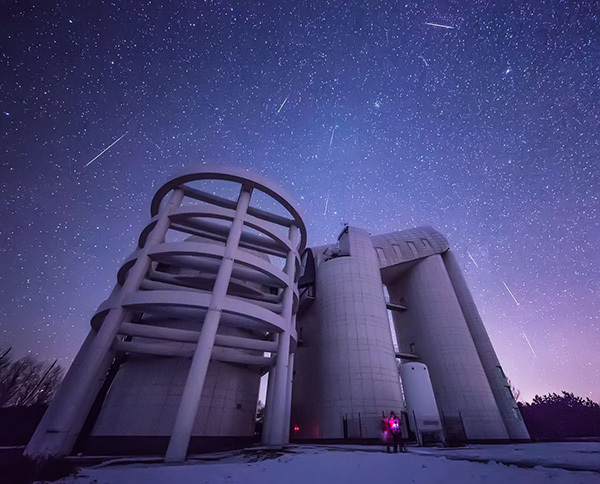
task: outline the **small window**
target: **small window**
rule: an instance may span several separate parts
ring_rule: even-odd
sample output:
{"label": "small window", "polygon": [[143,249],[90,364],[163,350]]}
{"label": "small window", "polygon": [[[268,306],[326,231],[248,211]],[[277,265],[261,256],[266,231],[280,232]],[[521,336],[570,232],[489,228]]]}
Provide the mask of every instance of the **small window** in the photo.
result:
{"label": "small window", "polygon": [[506,376],[501,366],[497,366],[497,368],[499,372],[503,378],[506,378]]}
{"label": "small window", "polygon": [[382,265],[386,265],[387,263],[386,257],[384,252],[382,248],[376,248],[377,255],[379,259],[380,264]]}
{"label": "small window", "polygon": [[423,244],[423,246],[430,248],[431,248],[431,246],[428,240],[429,239],[421,239],[421,240]]}
{"label": "small window", "polygon": [[505,386],[505,387],[507,391],[510,396],[511,399],[514,400],[514,397],[510,386]]}
{"label": "small window", "polygon": [[400,247],[396,244],[392,244],[392,248],[394,253],[397,257],[401,259],[403,258]]}
{"label": "small window", "polygon": [[407,244],[413,255],[416,256],[418,255],[418,252],[416,247],[414,243],[409,241]]}
{"label": "small window", "polygon": [[518,420],[522,420],[522,416],[518,408],[517,407],[513,407],[513,411],[516,419]]}

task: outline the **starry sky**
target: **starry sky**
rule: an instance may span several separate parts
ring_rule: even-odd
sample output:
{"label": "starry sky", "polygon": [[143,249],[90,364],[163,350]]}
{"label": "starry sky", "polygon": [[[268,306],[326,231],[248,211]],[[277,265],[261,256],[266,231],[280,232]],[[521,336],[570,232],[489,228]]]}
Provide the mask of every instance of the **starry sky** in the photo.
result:
{"label": "starry sky", "polygon": [[294,195],[306,219],[310,246],[334,242],[345,222],[368,229],[373,235],[428,224],[446,235],[463,268],[506,373],[526,401],[538,394],[568,390],[600,402],[599,194],[600,30],[597,1],[471,2],[419,0],[407,2],[247,1],[127,1],[35,2],[3,1],[0,6],[0,209],[0,348],[13,347],[13,356],[28,354],[69,365],[89,328],[89,318],[112,289],[120,262],[134,249],[137,236],[149,218],[150,200],[158,186],[174,175],[209,162],[243,167],[268,177]]}

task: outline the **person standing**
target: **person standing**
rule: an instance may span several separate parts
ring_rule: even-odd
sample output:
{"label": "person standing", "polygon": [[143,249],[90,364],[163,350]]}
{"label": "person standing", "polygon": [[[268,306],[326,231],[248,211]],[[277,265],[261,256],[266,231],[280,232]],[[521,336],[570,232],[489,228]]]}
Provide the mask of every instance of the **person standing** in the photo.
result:
{"label": "person standing", "polygon": [[390,453],[390,447],[392,440],[392,438],[389,426],[389,420],[390,419],[385,416],[384,412],[382,412],[382,440],[384,444],[386,447],[387,453]]}
{"label": "person standing", "polygon": [[386,444],[387,451],[389,454],[391,445],[393,442],[394,453],[398,453],[398,447],[400,447],[400,451],[404,452],[404,447],[401,441],[402,437],[402,433],[401,422],[398,418],[393,411],[390,412],[390,416],[387,420],[387,430],[390,438],[387,439]]}

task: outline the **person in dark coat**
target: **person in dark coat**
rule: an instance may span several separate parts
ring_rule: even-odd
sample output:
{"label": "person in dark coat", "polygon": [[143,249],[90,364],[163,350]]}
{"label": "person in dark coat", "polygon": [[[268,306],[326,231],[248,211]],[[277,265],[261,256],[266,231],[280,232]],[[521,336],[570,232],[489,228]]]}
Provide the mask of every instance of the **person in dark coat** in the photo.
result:
{"label": "person in dark coat", "polygon": [[394,453],[397,453],[399,446],[401,453],[405,451],[404,447],[401,442],[402,436],[402,431],[401,422],[392,410],[389,417],[387,420],[387,426],[388,438],[386,444],[387,451],[389,454],[391,445],[393,442]]}
{"label": "person in dark coat", "polygon": [[382,427],[381,429],[382,431],[382,439],[383,443],[386,447],[388,453],[390,453],[390,446],[393,440],[390,432],[388,419],[382,411],[382,415],[383,414],[381,423]]}

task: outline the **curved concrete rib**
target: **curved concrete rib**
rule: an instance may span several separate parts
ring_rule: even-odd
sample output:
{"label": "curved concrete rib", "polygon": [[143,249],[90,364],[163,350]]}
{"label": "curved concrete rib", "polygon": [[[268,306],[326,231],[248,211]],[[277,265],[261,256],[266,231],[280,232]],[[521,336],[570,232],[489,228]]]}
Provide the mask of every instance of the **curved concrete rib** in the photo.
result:
{"label": "curved concrete rib", "polygon": [[[158,356],[189,358],[193,356],[194,352],[194,345],[187,345],[183,346],[177,343],[164,343],[158,344],[152,343],[130,342],[120,342],[115,345],[116,352],[142,354]],[[236,349],[228,348],[215,347],[212,352],[211,359],[224,362],[268,368],[273,365],[273,359],[261,356],[247,354]]]}
{"label": "curved concrete rib", "polygon": [[[122,307],[135,312],[172,316],[182,320],[201,321],[210,305],[211,293],[192,291],[174,291],[156,290],[154,291],[139,291],[129,295],[122,301]],[[285,331],[292,331],[295,340],[295,331],[287,324],[283,317],[253,303],[235,298],[225,297],[222,308],[222,323],[226,325],[243,327],[249,329],[258,328],[276,332]],[[109,310],[115,307],[115,303],[107,299],[99,308],[92,321],[94,327],[98,329],[102,326],[102,318]]]}
{"label": "curved concrete rib", "polygon": [[[193,343],[197,342],[200,332],[198,331],[185,330],[153,326],[145,324],[140,324],[124,322],[121,326],[119,334],[130,336],[139,336],[144,338]],[[215,342],[215,346],[253,350],[257,350],[265,352],[276,352],[277,344],[272,341],[238,337],[226,335],[217,335]]]}
{"label": "curved concrete rib", "polygon": [[[199,191],[185,184],[202,180],[220,180],[236,182],[241,184],[250,190],[256,189],[271,197],[287,210],[292,217],[292,221],[286,219],[267,212],[262,211],[253,207],[249,207],[247,213],[253,216],[260,216],[266,220],[272,221],[279,220],[285,227],[296,226],[300,231],[300,238],[298,252],[301,253],[306,244],[306,227],[297,208],[297,204],[292,202],[293,198],[287,193],[269,180],[262,177],[237,168],[205,165],[200,172],[186,173],[167,182],[157,191],[152,201],[151,209],[152,217],[158,213],[164,197],[173,189],[183,187],[186,196],[190,196]],[[235,202],[224,199],[219,199],[226,203],[229,208],[235,208]],[[216,205],[219,197],[214,197],[209,203]]]}

